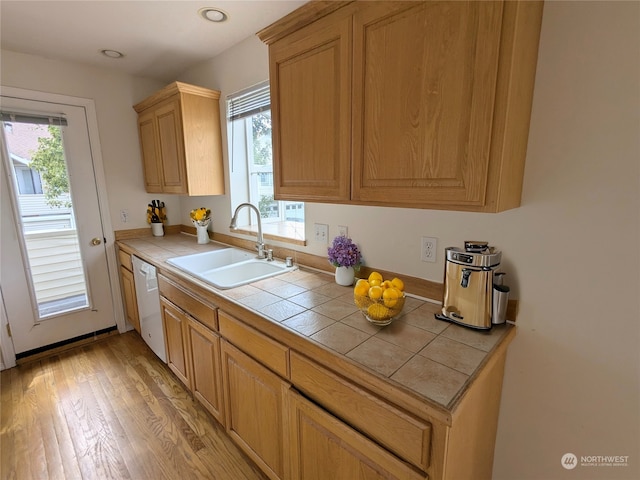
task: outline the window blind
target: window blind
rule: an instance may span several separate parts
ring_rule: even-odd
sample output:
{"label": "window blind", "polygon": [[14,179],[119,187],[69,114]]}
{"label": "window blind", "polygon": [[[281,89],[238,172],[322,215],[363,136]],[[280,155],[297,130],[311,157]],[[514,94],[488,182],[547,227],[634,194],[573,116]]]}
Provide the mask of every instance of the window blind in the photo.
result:
{"label": "window blind", "polygon": [[270,91],[268,82],[264,82],[237,93],[227,96],[227,118],[231,121],[247,117],[270,109]]}
{"label": "window blind", "polygon": [[2,122],[23,123],[46,125],[68,126],[65,116],[57,115],[34,114],[14,112],[0,111],[0,118]]}

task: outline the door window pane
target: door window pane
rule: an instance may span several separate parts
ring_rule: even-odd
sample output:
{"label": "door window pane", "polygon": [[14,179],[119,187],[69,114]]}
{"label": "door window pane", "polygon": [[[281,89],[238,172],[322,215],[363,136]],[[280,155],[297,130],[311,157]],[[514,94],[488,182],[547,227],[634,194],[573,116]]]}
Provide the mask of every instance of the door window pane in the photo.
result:
{"label": "door window pane", "polygon": [[89,306],[88,292],[77,232],[72,199],[68,183],[67,166],[63,148],[62,127],[54,125],[44,125],[33,123],[3,122],[3,128],[8,154],[9,167],[15,180],[14,191],[21,226],[22,242],[32,290],[37,308],[38,317],[42,319]]}

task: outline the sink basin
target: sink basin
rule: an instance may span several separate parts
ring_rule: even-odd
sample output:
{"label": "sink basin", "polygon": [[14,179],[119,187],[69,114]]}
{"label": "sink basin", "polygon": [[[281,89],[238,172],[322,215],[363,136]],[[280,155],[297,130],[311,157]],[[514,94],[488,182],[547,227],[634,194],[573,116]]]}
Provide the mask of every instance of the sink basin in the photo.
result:
{"label": "sink basin", "polygon": [[283,262],[271,261],[254,259],[211,270],[198,276],[202,279],[218,288],[224,289],[232,288],[290,271],[293,268],[287,268]]}
{"label": "sink basin", "polygon": [[204,273],[210,270],[253,259],[257,256],[247,251],[235,248],[222,248],[222,249],[170,258],[166,262],[177,267],[184,271],[195,275]]}
{"label": "sink basin", "polygon": [[255,254],[237,248],[226,248],[224,249],[171,258],[166,262],[175,266],[183,271],[196,277],[220,289],[229,289],[281,274],[295,269],[295,267],[287,267],[283,262],[275,260],[271,261],[256,258]]}

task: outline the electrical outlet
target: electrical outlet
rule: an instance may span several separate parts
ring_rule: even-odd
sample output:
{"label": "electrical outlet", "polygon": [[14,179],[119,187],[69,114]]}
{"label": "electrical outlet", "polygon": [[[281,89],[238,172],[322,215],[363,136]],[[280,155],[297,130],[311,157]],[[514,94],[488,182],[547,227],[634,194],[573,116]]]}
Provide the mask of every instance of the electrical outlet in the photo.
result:
{"label": "electrical outlet", "polygon": [[328,229],[329,229],[328,225],[324,224],[314,224],[315,232],[315,241],[327,244],[328,240]]}
{"label": "electrical outlet", "polygon": [[421,237],[421,260],[424,262],[436,263],[437,245],[437,238],[431,237]]}
{"label": "electrical outlet", "polygon": [[120,212],[121,219],[121,223],[127,223],[129,214],[128,210],[124,209]]}
{"label": "electrical outlet", "polygon": [[348,237],[348,227],[346,226],[338,225],[337,229],[338,231],[338,236],[341,236]]}

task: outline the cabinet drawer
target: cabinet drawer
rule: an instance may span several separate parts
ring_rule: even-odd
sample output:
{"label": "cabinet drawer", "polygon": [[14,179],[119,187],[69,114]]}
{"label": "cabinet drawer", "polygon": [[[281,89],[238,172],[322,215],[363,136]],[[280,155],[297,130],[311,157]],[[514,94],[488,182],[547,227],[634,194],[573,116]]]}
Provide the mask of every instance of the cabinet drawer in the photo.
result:
{"label": "cabinet drawer", "polygon": [[133,273],[133,269],[131,255],[121,250],[118,250],[118,255],[120,264],[127,269]]}
{"label": "cabinet drawer", "polygon": [[285,346],[271,339],[254,329],[235,319],[222,311],[220,311],[219,316],[220,334],[230,342],[252,357],[257,360],[270,369],[283,377],[288,378],[289,366],[289,349]]}
{"label": "cabinet drawer", "polygon": [[158,277],[160,294],[179,307],[193,317],[212,330],[218,330],[217,317],[217,312],[215,308],[203,302],[160,274]]}
{"label": "cabinet drawer", "polygon": [[324,408],[405,460],[425,471],[429,465],[431,427],[429,423],[414,417],[314,363],[295,352],[291,352],[291,381],[296,388],[309,396]]}

